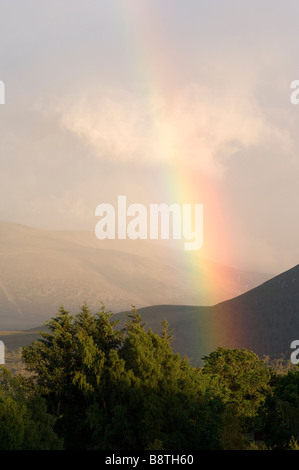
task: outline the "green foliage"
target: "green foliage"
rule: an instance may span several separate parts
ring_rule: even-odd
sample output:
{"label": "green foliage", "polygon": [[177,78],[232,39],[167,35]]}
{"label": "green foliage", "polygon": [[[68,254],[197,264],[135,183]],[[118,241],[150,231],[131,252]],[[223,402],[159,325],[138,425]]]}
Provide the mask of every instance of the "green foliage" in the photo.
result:
{"label": "green foliage", "polygon": [[15,377],[6,369],[2,367],[0,378],[0,450],[29,450],[33,449],[38,450],[56,450],[62,448],[62,440],[58,438],[53,429],[55,421],[54,417],[47,413],[46,404],[44,400],[39,396],[30,392],[30,388],[21,376]]}
{"label": "green foliage", "polygon": [[237,349],[224,349],[219,347],[207,357],[204,358],[205,362],[203,373],[218,377],[217,378],[218,383],[215,387],[215,393],[219,394],[224,402],[234,407],[235,413],[240,416],[247,417],[252,417],[257,415],[259,408],[264,401],[270,390],[270,386],[271,372],[259,358],[256,354],[243,348],[239,350]]}
{"label": "green foliage", "polygon": [[47,400],[48,409],[59,419],[56,426],[57,431],[64,439],[66,448],[73,447],[80,448],[84,447],[89,438],[88,433],[84,427],[86,409],[102,378],[104,364],[110,352],[120,344],[122,332],[113,330],[115,323],[110,321],[111,314],[105,311],[104,306],[94,317],[90,312],[88,307],[85,303],[77,316],[73,316],[61,306],[58,315],[46,323],[49,332],[41,332],[42,339],[23,349],[23,358],[28,370],[34,374],[33,379],[39,391]]}
{"label": "green foliage", "polygon": [[64,440],[65,448],[114,449],[143,449],[158,442],[158,446],[173,449],[217,447],[217,429],[222,405],[221,400],[213,400],[201,389],[199,371],[191,366],[187,359],[183,359],[172,351],[171,344],[172,337],[166,321],[163,322],[161,336],[151,330],[147,330],[135,308],[127,316],[125,328],[117,329],[115,323],[103,307],[98,314],[92,315],[85,303],[77,316],[73,316],[62,307],[56,317],[47,322],[49,332],[41,333],[42,339],[24,348],[23,359],[29,371],[33,373],[32,380],[40,393],[45,397],[49,411],[58,418],[55,429]]}
{"label": "green foliage", "polygon": [[295,369],[289,370],[287,374],[277,376],[273,385],[273,394],[269,396],[265,404],[264,411],[264,428],[265,440],[270,447],[280,449],[289,449],[290,443],[294,446],[295,441],[299,441],[299,374],[298,367]]}
{"label": "green foliage", "polygon": [[220,432],[220,445],[222,449],[229,450],[245,450],[251,448],[251,445],[245,436],[252,433],[260,428],[259,416],[260,410],[271,391],[270,380],[271,382],[272,372],[259,358],[256,354],[243,348],[239,350],[237,349],[226,349],[219,347],[208,356],[204,358],[205,364],[202,370],[202,375],[208,378],[207,388],[213,396],[217,396],[221,399],[225,406],[225,411],[222,418],[222,426]]}
{"label": "green foliage", "polygon": [[[87,411],[88,421],[93,431],[93,438],[90,444],[90,448],[97,449],[144,449],[154,445],[168,449],[179,449],[201,447],[201,440],[207,441],[209,421],[210,416],[205,410],[208,406],[199,392],[198,387],[198,374],[187,361],[182,359],[172,351],[169,342],[169,336],[165,329],[165,325],[161,336],[146,330],[134,311],[127,325],[122,347],[110,354],[95,401]],[[213,445],[215,439],[210,436],[209,445]]]}
{"label": "green foliage", "polygon": [[231,405],[226,407],[225,412],[223,418],[222,426],[220,438],[220,444],[222,449],[227,450],[246,450],[248,445],[245,438],[245,433],[243,427],[242,422],[235,406]]}
{"label": "green foliage", "polygon": [[289,450],[299,450],[299,445],[295,438],[293,437],[295,436],[292,436],[289,443]]}
{"label": "green foliage", "polygon": [[[20,384],[20,378],[15,383],[13,378],[3,374],[0,391],[0,441],[3,448],[58,448],[63,441],[63,449],[126,450],[163,450],[268,449],[276,448],[297,449],[299,433],[299,373],[297,368],[277,375],[250,350],[218,348],[204,359],[206,364],[201,368],[194,368],[187,358],[182,358],[172,350],[172,335],[166,320],[161,323],[161,334],[156,333],[146,327],[135,307],[125,316],[122,329],[103,305],[95,315],[84,303],[77,315],[72,315],[62,307],[54,318],[47,322],[47,331],[41,333],[41,339],[24,348],[22,357],[30,376]],[[262,436],[263,441],[254,441],[256,431]]]}

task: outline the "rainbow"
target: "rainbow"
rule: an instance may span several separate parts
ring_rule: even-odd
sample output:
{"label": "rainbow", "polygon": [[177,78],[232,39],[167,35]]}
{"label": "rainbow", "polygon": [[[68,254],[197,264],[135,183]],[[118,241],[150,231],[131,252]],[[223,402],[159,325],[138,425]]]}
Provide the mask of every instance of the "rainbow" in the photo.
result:
{"label": "rainbow", "polygon": [[[185,119],[178,122],[176,119],[165,121],[160,113],[167,110],[168,105],[172,100],[180,81],[175,65],[175,61],[167,57],[158,41],[163,35],[161,31],[154,36],[148,27],[154,12],[140,12],[146,6],[141,2],[136,2],[124,0],[116,0],[115,5],[115,11],[126,32],[129,42],[132,46],[131,54],[132,62],[132,78],[142,94],[142,101],[155,142],[155,149],[162,156],[169,155],[170,159],[163,164],[163,170],[157,177],[157,183],[165,189],[165,202],[171,202],[197,204],[202,202],[204,209],[204,242],[200,253],[187,253],[181,250],[178,256],[186,258],[190,265],[190,279],[182,279],[182,282],[195,283],[202,288],[216,285],[219,289],[219,296],[225,300],[226,287],[230,284],[231,279],[223,279],[223,273],[219,265],[213,263],[206,265],[205,260],[213,260],[230,266],[233,255],[233,249],[232,245],[233,235],[228,222],[232,216],[229,211],[229,198],[223,181],[209,173],[206,168],[202,168],[193,161],[189,161],[188,153],[178,158],[177,149],[189,148],[189,144],[185,139],[189,135],[188,126],[190,122],[187,109]],[[191,341],[204,341],[206,350],[211,345],[219,344],[231,335],[243,337],[243,333],[240,326],[228,324],[217,325],[207,317],[203,319],[193,317],[194,325],[194,335]],[[204,277],[193,279],[194,271],[191,267],[198,263],[203,265]],[[202,149],[198,149],[199,158]],[[197,336],[200,329],[202,334]],[[193,155],[197,153],[193,148]]]}

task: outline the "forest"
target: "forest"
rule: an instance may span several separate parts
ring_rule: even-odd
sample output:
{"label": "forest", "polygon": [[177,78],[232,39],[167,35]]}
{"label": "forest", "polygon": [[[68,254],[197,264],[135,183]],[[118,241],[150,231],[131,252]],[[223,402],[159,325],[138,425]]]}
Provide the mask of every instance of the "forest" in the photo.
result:
{"label": "forest", "polygon": [[253,352],[245,349],[225,349],[220,347],[205,357],[203,367],[194,367],[187,357],[182,357],[172,350],[173,333],[166,320],[161,321],[161,330],[159,334],[146,327],[135,307],[126,315],[122,327],[103,306],[94,314],[85,302],[77,314],[72,314],[62,306],[54,317],[46,322],[47,330],[40,333],[40,339],[22,348],[22,360],[27,373],[13,373],[5,365],[0,368],[0,450],[126,450],[130,451],[159,450],[299,450],[299,368],[295,366],[283,372],[278,372]]}

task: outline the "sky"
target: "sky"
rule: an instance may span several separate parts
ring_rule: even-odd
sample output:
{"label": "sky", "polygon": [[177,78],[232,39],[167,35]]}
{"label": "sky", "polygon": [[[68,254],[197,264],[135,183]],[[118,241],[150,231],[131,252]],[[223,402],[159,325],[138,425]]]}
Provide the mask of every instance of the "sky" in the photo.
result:
{"label": "sky", "polygon": [[298,29],[299,5],[297,1],[179,0],[18,0],[0,1],[0,79],[5,85],[5,104],[0,106],[0,220],[51,230],[94,230],[96,224],[95,209],[99,203],[116,204],[118,195],[126,195],[130,203],[204,203],[204,235],[202,255],[241,269],[278,273],[297,265],[299,258],[298,176],[299,172],[299,107],[290,101],[291,82],[299,78],[299,48]]}

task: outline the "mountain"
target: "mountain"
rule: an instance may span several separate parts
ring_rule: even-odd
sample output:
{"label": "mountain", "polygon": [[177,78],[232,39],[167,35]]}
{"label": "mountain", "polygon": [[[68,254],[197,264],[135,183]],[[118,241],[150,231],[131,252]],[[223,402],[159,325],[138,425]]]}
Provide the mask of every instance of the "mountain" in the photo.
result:
{"label": "mountain", "polygon": [[[213,306],[167,305],[157,305],[140,308],[138,311],[147,327],[158,333],[162,331],[161,321],[168,319],[170,329],[173,329],[173,337],[172,348],[182,356],[186,355],[194,365],[203,365],[202,359],[220,346],[226,348],[245,348],[254,352],[260,356],[269,355],[272,359],[286,353],[290,355],[292,351],[290,347],[292,341],[298,338],[299,328],[299,264],[293,268],[276,276],[241,295]],[[31,342],[38,337],[38,332],[46,327],[40,327],[31,330],[10,332],[1,332],[0,336],[9,350],[15,350],[22,346]],[[120,320],[120,328],[126,316],[121,312],[115,314],[114,319]]]}
{"label": "mountain", "polygon": [[242,346],[254,349],[256,353],[260,355],[264,354],[275,355],[279,354],[290,349],[291,342],[299,337],[299,264],[295,267],[273,278],[254,289],[229,301],[223,302],[213,307],[213,315],[215,315],[215,319],[221,317],[227,323],[235,326],[236,331],[240,331],[239,338],[235,340],[237,347]]}
{"label": "mountain", "polygon": [[41,230],[6,222],[0,222],[0,330],[21,330],[34,327],[54,316],[62,303],[69,310],[75,314],[85,300],[93,309],[98,309],[103,301],[108,310],[118,312],[130,309],[133,303],[138,309],[151,305],[167,304],[190,305],[212,305],[236,296],[270,278],[270,274],[250,273],[219,265],[203,259],[198,255],[187,251],[170,248],[165,245],[146,240],[139,241],[125,240],[110,240],[100,241],[96,239],[94,232],[74,231],[53,231]]}
{"label": "mountain", "polygon": [[261,357],[265,355],[276,357],[286,353],[291,354],[290,344],[294,340],[299,339],[299,264],[291,269],[278,275],[245,293],[230,300],[222,302],[210,307],[174,306],[169,305],[150,307],[139,311],[144,321],[156,331],[159,327],[159,322],[166,317],[174,331],[173,349],[182,355],[186,355],[196,363],[200,363],[202,358],[212,352],[219,346],[226,348],[245,348],[253,351]]}

